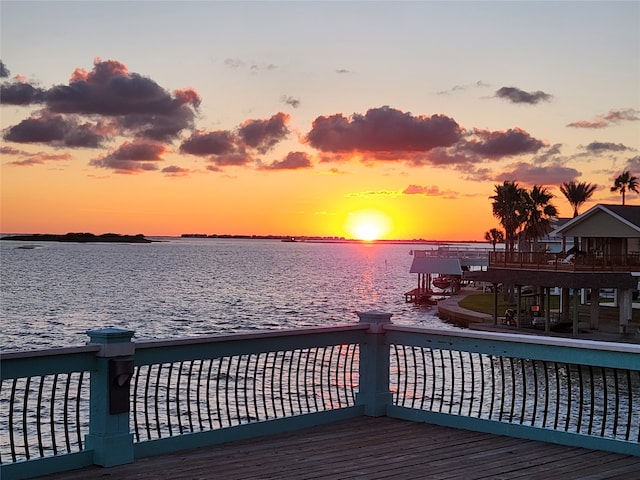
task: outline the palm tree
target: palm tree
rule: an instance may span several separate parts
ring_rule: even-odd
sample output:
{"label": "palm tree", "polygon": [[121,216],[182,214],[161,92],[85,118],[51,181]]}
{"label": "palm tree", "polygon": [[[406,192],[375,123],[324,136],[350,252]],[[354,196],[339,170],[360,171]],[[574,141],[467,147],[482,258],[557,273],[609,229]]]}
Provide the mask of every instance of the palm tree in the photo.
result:
{"label": "palm tree", "polygon": [[495,185],[495,195],[488,198],[493,200],[492,206],[493,214],[504,228],[506,244],[505,247],[507,253],[513,252],[516,238],[518,230],[524,222],[523,209],[523,194],[525,190],[513,181],[504,181],[502,185]]}
{"label": "palm tree", "polygon": [[495,253],[496,249],[496,244],[504,242],[504,235],[502,231],[496,228],[493,228],[486,232],[485,233],[485,240],[492,244],[493,250]]}
{"label": "palm tree", "polygon": [[631,175],[629,171],[625,171],[615,179],[614,184],[611,188],[611,192],[615,192],[619,191],[622,195],[622,205],[625,205],[625,193],[628,191],[632,191],[639,194],[640,183],[639,185],[637,177]]}
{"label": "palm tree", "polygon": [[531,190],[523,192],[524,210],[525,219],[523,229],[525,240],[533,241],[533,251],[536,252],[539,239],[550,232],[552,228],[550,219],[558,215],[557,207],[550,203],[554,195],[549,192],[547,188],[540,185],[534,185]]}
{"label": "palm tree", "polygon": [[560,190],[568,201],[573,209],[573,217],[577,217],[579,214],[579,209],[592,195],[596,189],[597,185],[584,182],[579,183],[573,180],[560,184]]}

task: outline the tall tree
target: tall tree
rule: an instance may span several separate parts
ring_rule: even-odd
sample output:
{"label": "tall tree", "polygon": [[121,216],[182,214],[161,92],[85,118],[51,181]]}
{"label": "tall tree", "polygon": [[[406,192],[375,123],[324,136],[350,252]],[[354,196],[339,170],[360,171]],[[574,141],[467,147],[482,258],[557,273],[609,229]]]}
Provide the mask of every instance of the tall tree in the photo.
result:
{"label": "tall tree", "polygon": [[489,231],[485,232],[485,240],[492,244],[493,250],[495,253],[496,249],[496,244],[504,242],[504,235],[502,231],[496,228],[491,228]]}
{"label": "tall tree", "polygon": [[625,193],[628,191],[632,191],[639,194],[640,183],[639,185],[637,177],[631,175],[629,171],[625,171],[615,179],[614,184],[611,188],[611,192],[617,192],[619,191],[622,195],[622,205],[625,205]]}
{"label": "tall tree", "polygon": [[579,183],[573,180],[567,182],[563,182],[560,186],[560,190],[570,204],[573,209],[573,217],[577,217],[579,214],[579,208],[592,196],[598,185],[584,182]]}
{"label": "tall tree", "polygon": [[526,191],[518,185],[515,181],[504,181],[502,185],[494,185],[495,195],[488,197],[493,200],[492,206],[493,214],[499,221],[505,232],[506,249],[507,253],[513,252],[517,233],[524,222],[525,218],[523,214],[523,193]]}
{"label": "tall tree", "polygon": [[525,217],[523,231],[526,240],[533,242],[533,252],[537,251],[538,240],[552,230],[550,218],[556,217],[558,213],[557,209],[551,202],[554,195],[549,192],[547,188],[540,185],[534,185],[531,190],[523,192],[523,198],[524,208],[523,213]]}

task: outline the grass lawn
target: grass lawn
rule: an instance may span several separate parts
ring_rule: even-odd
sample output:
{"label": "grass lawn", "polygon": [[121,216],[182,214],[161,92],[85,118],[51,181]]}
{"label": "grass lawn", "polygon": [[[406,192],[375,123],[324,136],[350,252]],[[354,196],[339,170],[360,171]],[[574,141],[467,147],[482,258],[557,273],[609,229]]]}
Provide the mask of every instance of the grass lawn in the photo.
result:
{"label": "grass lawn", "polygon": [[[480,293],[478,294],[472,294],[467,296],[458,302],[459,306],[466,309],[491,315],[493,314],[493,305],[494,297],[493,293]],[[498,307],[497,311],[499,316],[503,315],[505,310],[509,308],[515,308],[515,304],[505,302],[502,294],[498,294]]]}
{"label": "grass lawn", "polygon": [[[459,306],[470,310],[491,315],[493,314],[493,293],[480,293],[478,294],[472,294],[467,296],[458,302]],[[501,292],[498,296],[498,307],[497,312],[499,316],[504,315],[505,310],[509,308],[515,309],[517,304],[505,302]],[[559,308],[559,296],[552,296],[550,306],[552,310]]]}

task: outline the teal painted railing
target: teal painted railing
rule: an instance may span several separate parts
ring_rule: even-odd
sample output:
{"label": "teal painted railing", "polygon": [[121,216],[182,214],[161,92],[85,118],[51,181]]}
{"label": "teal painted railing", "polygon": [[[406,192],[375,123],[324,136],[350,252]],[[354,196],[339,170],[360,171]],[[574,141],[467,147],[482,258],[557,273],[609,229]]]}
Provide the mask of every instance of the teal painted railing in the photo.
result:
{"label": "teal painted railing", "polygon": [[390,345],[390,385],[394,398],[387,410],[388,416],[467,429],[640,456],[640,345],[483,332],[454,331],[445,332],[390,325],[386,327],[386,340]]}
{"label": "teal painted railing", "polygon": [[577,340],[465,331],[429,330],[391,325],[389,314],[371,312],[360,314],[362,322],[351,326],[263,332],[254,334],[131,342],[133,332],[113,329],[90,331],[91,343],[83,347],[33,352],[6,353],[1,356],[0,423],[0,466],[3,479],[27,478],[96,464],[106,466],[132,462],[137,458],[315,425],[360,415],[383,415],[640,456],[640,346],[620,343],[586,342]]}

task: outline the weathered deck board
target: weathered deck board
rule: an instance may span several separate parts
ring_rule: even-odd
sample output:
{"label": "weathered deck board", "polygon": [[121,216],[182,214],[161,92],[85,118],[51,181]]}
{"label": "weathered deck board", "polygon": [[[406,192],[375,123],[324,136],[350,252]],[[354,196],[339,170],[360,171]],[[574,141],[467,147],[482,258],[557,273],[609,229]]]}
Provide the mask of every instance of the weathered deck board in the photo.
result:
{"label": "weathered deck board", "polygon": [[141,459],[132,464],[108,468],[92,467],[67,473],[40,477],[44,480],[86,480],[110,478],[126,480],[183,479],[265,480],[362,479],[390,480],[415,479],[493,479],[542,478],[546,480],[636,478],[640,473],[640,457],[629,456],[467,431],[383,417],[379,418],[360,417],[354,419],[283,434]]}

